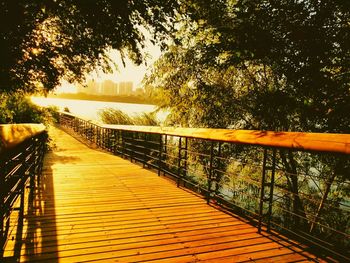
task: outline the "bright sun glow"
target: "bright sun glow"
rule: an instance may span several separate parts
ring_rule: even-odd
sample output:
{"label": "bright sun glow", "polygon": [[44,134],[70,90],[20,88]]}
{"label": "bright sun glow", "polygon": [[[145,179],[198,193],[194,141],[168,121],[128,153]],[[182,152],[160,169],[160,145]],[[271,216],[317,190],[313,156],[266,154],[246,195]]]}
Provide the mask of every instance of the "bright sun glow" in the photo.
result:
{"label": "bright sun glow", "polygon": [[[145,51],[149,55],[147,56],[146,65],[144,64],[137,66],[128,58],[125,59],[125,67],[124,67],[118,51],[114,50],[111,51],[110,54],[111,59],[117,64],[119,70],[115,70],[112,74],[106,74],[100,71],[93,72],[88,76],[87,80],[93,79],[97,82],[102,82],[105,80],[111,80],[115,82],[128,81],[132,81],[134,84],[134,88],[139,87],[144,76],[150,66],[158,59],[161,54],[160,48],[154,45],[148,40]],[[76,85],[64,81],[61,86],[56,89],[56,93],[77,93]]]}

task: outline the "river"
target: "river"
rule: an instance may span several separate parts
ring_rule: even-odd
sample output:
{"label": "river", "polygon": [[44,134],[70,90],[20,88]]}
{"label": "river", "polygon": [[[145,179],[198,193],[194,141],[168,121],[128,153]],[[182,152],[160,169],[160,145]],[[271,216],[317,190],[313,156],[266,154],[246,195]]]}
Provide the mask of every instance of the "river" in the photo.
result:
{"label": "river", "polygon": [[[32,102],[37,105],[44,107],[51,106],[56,106],[62,111],[67,107],[71,113],[77,116],[87,119],[97,121],[101,121],[98,112],[104,109],[109,108],[118,109],[131,116],[139,115],[143,113],[148,113],[152,112],[156,110],[156,106],[147,104],[139,104],[127,103],[111,102],[95,101],[83,100],[65,99],[55,98],[31,97]],[[161,112],[157,114],[157,118],[161,121],[163,121],[166,115],[166,114]]]}

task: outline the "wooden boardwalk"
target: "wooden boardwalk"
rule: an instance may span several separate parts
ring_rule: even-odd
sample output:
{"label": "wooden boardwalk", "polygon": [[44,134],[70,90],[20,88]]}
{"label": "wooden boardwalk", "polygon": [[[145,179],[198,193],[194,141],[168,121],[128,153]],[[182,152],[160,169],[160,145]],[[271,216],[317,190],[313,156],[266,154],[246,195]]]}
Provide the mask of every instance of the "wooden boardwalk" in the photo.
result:
{"label": "wooden boardwalk", "polygon": [[92,261],[105,262],[236,262],[240,261],[257,262],[301,262],[317,259],[294,244],[273,236],[257,234],[257,229],[238,217],[234,217],[206,204],[205,200],[183,189],[179,188],[172,182],[128,161],[101,151],[93,150],[59,129],[52,128],[50,132],[56,147],[46,155],[44,171],[28,212],[24,214],[24,223],[21,237],[9,241],[5,253],[5,257],[18,256],[21,262],[88,262]]}

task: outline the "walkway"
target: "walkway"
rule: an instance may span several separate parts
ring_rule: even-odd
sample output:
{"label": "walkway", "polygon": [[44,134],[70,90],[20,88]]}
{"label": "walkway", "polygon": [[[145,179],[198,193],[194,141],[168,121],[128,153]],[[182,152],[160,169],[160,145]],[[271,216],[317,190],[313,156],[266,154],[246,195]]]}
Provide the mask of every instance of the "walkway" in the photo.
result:
{"label": "walkway", "polygon": [[45,262],[87,262],[91,261],[108,262],[194,262],[198,261],[213,262],[235,262],[239,261],[264,262],[272,261],[293,262],[307,261],[306,253],[300,254],[301,249],[292,244],[272,236],[258,234],[257,229],[238,217],[234,217],[206,204],[205,200],[183,189],[179,188],[172,182],[128,161],[101,151],[91,149],[59,129],[53,128],[50,133],[56,146],[46,156],[44,172],[29,214],[25,215],[22,239],[15,247],[15,239],[9,242],[5,255],[20,254],[21,261]]}

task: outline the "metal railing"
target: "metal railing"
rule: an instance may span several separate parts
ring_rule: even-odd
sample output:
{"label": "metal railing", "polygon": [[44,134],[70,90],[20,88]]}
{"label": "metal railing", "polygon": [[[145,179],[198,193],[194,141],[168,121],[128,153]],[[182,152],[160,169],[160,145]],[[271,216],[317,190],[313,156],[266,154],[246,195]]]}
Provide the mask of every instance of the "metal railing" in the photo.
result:
{"label": "metal railing", "polygon": [[[26,189],[34,190],[34,187],[42,170],[47,134],[46,130],[41,130],[41,126],[36,131],[31,134],[26,134],[23,136],[17,136],[17,138],[11,138],[11,147],[5,147],[0,150],[0,225],[0,241],[1,245],[0,250],[0,262],[3,255],[3,251],[9,238],[14,239],[13,232],[20,234],[23,226],[23,221],[25,206],[25,193],[28,192]],[[12,221],[10,217],[17,211],[16,221]],[[35,124],[25,126],[31,128],[36,126]],[[17,129],[16,133],[20,133]],[[11,229],[16,227],[16,230]]]}
{"label": "metal railing", "polygon": [[158,173],[173,178],[179,186],[186,187],[203,195],[209,203],[219,205],[249,219],[257,227],[259,232],[264,231],[282,233],[316,249],[319,254],[342,261],[350,261],[350,134],[330,134],[250,131],[221,129],[166,128],[158,127],[111,125],[103,125],[79,118],[67,113],[60,113],[60,124],[69,128],[97,146],[110,152],[140,163],[149,168],[156,169]]}

